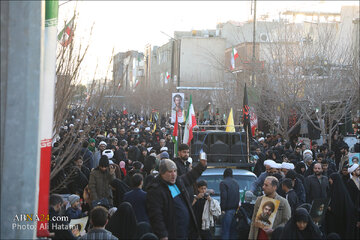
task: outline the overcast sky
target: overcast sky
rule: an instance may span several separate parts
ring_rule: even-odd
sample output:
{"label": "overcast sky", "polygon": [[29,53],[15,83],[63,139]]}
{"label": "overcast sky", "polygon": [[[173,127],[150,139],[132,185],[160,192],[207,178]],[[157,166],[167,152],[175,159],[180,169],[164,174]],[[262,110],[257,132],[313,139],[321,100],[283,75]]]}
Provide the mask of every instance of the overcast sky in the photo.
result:
{"label": "overcast sky", "polygon": [[[59,19],[58,30],[63,28],[65,20],[71,19],[75,6],[79,15],[78,14],[76,35],[74,41],[86,43],[89,38],[90,28],[94,22],[93,34],[91,38],[91,44],[81,72],[82,82],[86,82],[88,78],[92,78],[96,64],[99,64],[98,72],[97,76],[100,77],[105,75],[113,47],[116,53],[131,50],[143,51],[146,44],[156,45],[160,46],[168,41],[169,37],[161,33],[161,31],[173,36],[174,31],[182,30],[184,31],[208,29],[215,29],[217,23],[231,20],[238,21],[245,21],[251,18],[250,11],[250,1],[76,1],[59,1]],[[257,1],[257,17],[267,13],[276,16],[278,12],[286,9],[308,11],[316,11],[339,12],[342,5],[359,5],[358,1]]]}

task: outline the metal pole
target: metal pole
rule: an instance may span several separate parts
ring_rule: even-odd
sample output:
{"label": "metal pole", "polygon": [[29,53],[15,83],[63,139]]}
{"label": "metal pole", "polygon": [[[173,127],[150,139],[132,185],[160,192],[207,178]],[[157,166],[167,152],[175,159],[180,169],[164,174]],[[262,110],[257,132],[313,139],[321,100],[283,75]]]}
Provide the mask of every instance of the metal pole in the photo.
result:
{"label": "metal pole", "polygon": [[[40,158],[40,173],[39,192],[38,215],[41,216],[47,216],[49,207],[50,175],[50,169],[53,128],[53,119],[55,96],[56,63],[57,26],[58,16],[58,0],[47,0],[45,3],[45,16],[44,49],[44,58],[43,77],[40,83],[40,112],[39,116],[40,128],[41,153]],[[49,221],[46,219],[41,219],[37,224],[37,237],[49,237],[48,229],[43,227]]]}
{"label": "metal pole", "polygon": [[251,85],[254,86],[255,82],[255,62],[256,58],[255,53],[256,34],[256,0],[254,0],[254,9],[253,26],[253,47],[252,66],[252,72]]}
{"label": "metal pole", "polygon": [[250,157],[250,148],[249,133],[249,127],[247,123],[246,131],[247,147],[247,163],[249,163]]}
{"label": "metal pole", "polygon": [[172,41],[172,48],[171,63],[171,83],[170,87],[173,83],[174,81],[174,54],[175,48],[174,50],[175,44],[174,38]]}
{"label": "metal pole", "polygon": [[36,214],[38,192],[40,148],[39,139],[39,93],[42,68],[42,61],[44,29],[44,10],[45,5],[43,1],[1,1],[1,89],[1,140],[0,144],[1,164],[1,233],[0,239],[36,239],[36,222],[20,220],[21,214]]}
{"label": "metal pole", "polygon": [[181,63],[180,65],[181,55],[181,40],[177,40],[178,48],[178,69],[177,84],[177,92],[179,92],[180,82],[180,76],[181,74],[180,69]]}

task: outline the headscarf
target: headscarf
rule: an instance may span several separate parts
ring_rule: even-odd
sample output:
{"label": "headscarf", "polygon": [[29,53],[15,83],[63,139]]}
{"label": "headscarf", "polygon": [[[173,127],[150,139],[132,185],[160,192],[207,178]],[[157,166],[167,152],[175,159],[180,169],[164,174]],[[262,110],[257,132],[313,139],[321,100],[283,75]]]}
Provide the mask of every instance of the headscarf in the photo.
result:
{"label": "headscarf", "polygon": [[332,173],[330,176],[333,182],[330,186],[330,191],[329,195],[330,199],[330,205],[331,211],[327,215],[327,223],[328,229],[339,234],[342,238],[347,239],[354,238],[354,232],[356,221],[355,211],[356,209],[344,184],[339,173]]}
{"label": "headscarf", "polygon": [[114,198],[114,206],[117,207],[122,203],[123,197],[125,193],[131,190],[129,186],[125,183],[119,179],[114,179],[110,184],[114,189],[115,187]]}
{"label": "headscarf", "polygon": [[305,163],[304,162],[301,162],[297,163],[297,164],[295,168],[295,170],[298,174],[305,175],[303,174],[305,173],[301,172],[301,168],[305,168],[306,170]]}
{"label": "headscarf", "polygon": [[115,236],[119,239],[135,239],[136,235],[137,222],[135,214],[133,209],[130,203],[126,202],[122,202],[119,206],[117,211],[113,214],[105,228],[105,229],[109,231]]}
{"label": "headscarf", "polygon": [[[313,222],[307,210],[303,208],[297,208],[294,214],[290,219],[287,224],[286,224],[280,237],[280,239],[321,239],[321,233],[318,227]],[[303,221],[308,223],[305,229],[301,231],[300,231],[295,223],[299,221]]]}

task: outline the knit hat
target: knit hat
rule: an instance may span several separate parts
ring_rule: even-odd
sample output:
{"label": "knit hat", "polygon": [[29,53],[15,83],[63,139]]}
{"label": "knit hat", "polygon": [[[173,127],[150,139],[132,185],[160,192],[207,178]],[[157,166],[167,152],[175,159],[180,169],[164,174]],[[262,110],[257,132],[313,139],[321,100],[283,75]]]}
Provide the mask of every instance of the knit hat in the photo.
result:
{"label": "knit hat", "polygon": [[99,146],[102,145],[108,146],[107,145],[105,141],[102,141],[99,143]]}
{"label": "knit hat", "polygon": [[107,156],[106,155],[102,155],[99,162],[99,167],[108,167],[109,165],[109,161]]}
{"label": "knit hat", "polygon": [[89,139],[89,143],[95,143],[96,142],[95,139],[91,138]]}
{"label": "knit hat", "polygon": [[159,168],[159,173],[162,174],[166,173],[167,171],[176,170],[177,170],[177,166],[176,166],[175,162],[171,161],[173,160],[168,159],[164,159],[160,161]]}
{"label": "knit hat", "polygon": [[169,155],[166,151],[161,153],[160,154],[160,159],[169,159]]}
{"label": "knit hat", "polygon": [[359,166],[359,165],[355,163],[356,164],[353,164],[349,169],[348,167],[348,171],[350,174],[356,170]]}
{"label": "knit hat", "polygon": [[244,201],[247,202],[252,202],[255,197],[253,193],[250,191],[246,191],[245,194]]}
{"label": "knit hat", "polygon": [[80,200],[80,197],[77,195],[73,194],[68,197],[68,198],[70,205],[73,205],[76,201]]}

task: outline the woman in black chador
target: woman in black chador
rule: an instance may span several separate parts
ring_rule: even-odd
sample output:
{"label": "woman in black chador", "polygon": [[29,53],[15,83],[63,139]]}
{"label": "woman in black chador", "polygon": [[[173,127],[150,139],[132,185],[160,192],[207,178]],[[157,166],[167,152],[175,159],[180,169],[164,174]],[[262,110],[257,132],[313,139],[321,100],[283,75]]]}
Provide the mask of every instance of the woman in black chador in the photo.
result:
{"label": "woman in black chador", "polygon": [[306,209],[302,208],[297,208],[294,214],[285,226],[280,237],[280,239],[321,239],[322,237],[321,231],[319,229],[313,222],[309,214]]}
{"label": "woman in black chador", "polygon": [[339,234],[342,239],[354,239],[354,230],[356,226],[355,208],[347,190],[342,180],[340,175],[337,173],[332,173],[329,178],[330,188],[330,194],[329,192],[330,201],[328,210],[326,214],[326,225],[327,233],[331,233],[334,232]]}

